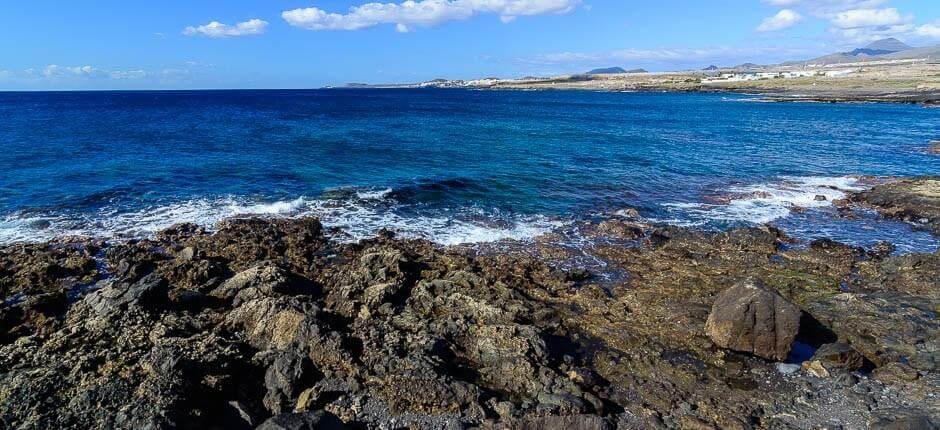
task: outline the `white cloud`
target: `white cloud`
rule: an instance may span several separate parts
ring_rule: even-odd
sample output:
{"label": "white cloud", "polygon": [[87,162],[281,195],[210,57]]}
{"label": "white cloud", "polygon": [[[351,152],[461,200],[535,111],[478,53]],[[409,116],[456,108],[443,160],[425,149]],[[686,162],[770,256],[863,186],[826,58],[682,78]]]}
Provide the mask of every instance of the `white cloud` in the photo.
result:
{"label": "white cloud", "polygon": [[71,77],[102,77],[107,75],[107,73],[92,66],[87,65],[83,66],[62,66],[54,64],[46,66],[42,71],[38,72],[44,77],[48,78]]}
{"label": "white cloud", "polygon": [[[89,79],[103,79],[130,80],[143,79],[151,76],[153,74],[145,70],[111,70],[103,69],[88,65],[76,66],[63,66],[55,64],[51,64],[39,70],[31,68],[25,70],[23,76],[32,79],[60,80]],[[11,76],[16,76],[11,73]]]}
{"label": "white cloud", "polygon": [[290,10],[282,12],[282,18],[291,25],[312,30],[357,30],[383,24],[395,24],[399,32],[403,28],[408,29],[414,26],[432,26],[448,21],[467,19],[479,14],[497,14],[504,23],[512,22],[516,17],[549,14],[560,14],[571,12],[582,0],[407,0],[401,3],[368,3],[351,7],[346,14],[332,13],[313,7]]}
{"label": "white cloud", "polygon": [[188,36],[200,35],[212,38],[220,38],[262,34],[268,25],[268,22],[260,19],[250,19],[250,20],[238,23],[233,26],[215,21],[196,27],[190,26],[185,28],[182,33]]}
{"label": "white cloud", "polygon": [[803,18],[800,14],[790,9],[783,9],[776,14],[770,17],[764,19],[762,23],[758,26],[757,31],[765,32],[782,30],[793,26],[800,22]]}
{"label": "white cloud", "polygon": [[[828,22],[830,26],[828,31],[835,46],[842,49],[853,49],[861,44],[889,37],[895,37],[916,45],[933,43],[940,38],[940,20],[930,23],[916,24],[913,14],[906,14],[894,7],[884,7],[891,0],[760,0],[765,4],[790,10],[804,17],[814,17]],[[757,29],[761,31],[770,31],[776,28],[776,24],[782,25],[787,22],[784,18],[777,20],[779,14],[765,19]]]}
{"label": "white cloud", "polygon": [[935,21],[935,22],[926,24],[919,26],[915,29],[915,33],[919,36],[932,39],[940,39],[940,21]]}
{"label": "white cloud", "polygon": [[875,26],[887,26],[899,24],[904,20],[896,8],[887,8],[885,9],[855,9],[837,13],[831,21],[835,26],[842,28],[855,28]]}

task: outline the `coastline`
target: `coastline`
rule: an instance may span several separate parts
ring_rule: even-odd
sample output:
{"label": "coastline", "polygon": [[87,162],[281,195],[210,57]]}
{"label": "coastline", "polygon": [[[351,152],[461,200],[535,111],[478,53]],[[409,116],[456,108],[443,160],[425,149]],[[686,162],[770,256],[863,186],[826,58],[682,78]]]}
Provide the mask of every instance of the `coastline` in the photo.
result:
{"label": "coastline", "polygon": [[[854,102],[914,103],[932,106],[940,104],[940,63],[915,63],[911,64],[872,64],[850,67],[845,75],[744,80],[735,82],[707,81],[714,78],[714,74],[701,71],[605,74],[589,75],[563,75],[543,78],[456,80],[437,79],[433,81],[411,84],[377,85],[358,84],[340,88],[377,88],[390,89],[445,88],[535,90],[581,90],[623,92],[719,92],[757,94],[765,96],[765,101],[784,102],[825,102],[829,103]],[[791,68],[769,68],[770,72],[782,72]]]}
{"label": "coastline", "polygon": [[[737,228],[721,232],[651,225],[628,213],[622,218],[591,225],[594,237],[602,239],[593,251],[607,266],[559,269],[571,251],[545,239],[515,250],[444,247],[422,240],[397,238],[389,232],[354,243],[332,242],[317,219],[230,219],[211,234],[194,224],[177,225],[148,239],[121,242],[75,239],[0,246],[0,270],[5,299],[0,315],[5,323],[0,350],[0,409],[5,423],[40,426],[198,426],[221,420],[230,428],[277,427],[300,421],[322,426],[535,428],[810,427],[826,422],[850,428],[893,425],[927,428],[940,420],[934,388],[940,383],[936,310],[940,304],[940,252],[893,255],[889,243],[864,250],[823,239],[800,245],[773,227]],[[878,208],[882,214],[932,228],[937,222],[939,178],[927,177],[890,182],[852,195],[836,206],[851,212],[854,205]],[[798,324],[752,324],[761,313],[723,322],[750,333],[748,342],[728,342],[715,315],[733,315],[740,289],[758,292],[752,306],[798,317]],[[625,276],[606,282],[602,270],[622,272]]]}

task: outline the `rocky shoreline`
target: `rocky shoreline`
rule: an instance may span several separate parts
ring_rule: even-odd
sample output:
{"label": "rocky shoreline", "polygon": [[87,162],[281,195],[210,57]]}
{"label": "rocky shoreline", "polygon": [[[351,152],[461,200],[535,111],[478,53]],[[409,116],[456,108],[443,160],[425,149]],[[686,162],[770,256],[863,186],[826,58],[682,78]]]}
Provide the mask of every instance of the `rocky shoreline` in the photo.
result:
{"label": "rocky shoreline", "polygon": [[[317,219],[231,219],[210,233],[192,224],[177,225],[149,239],[114,243],[78,238],[0,247],[0,291],[5,299],[0,315],[0,428],[511,428],[644,429],[859,428],[928,429],[940,426],[940,320],[940,253],[893,255],[890,243],[864,250],[823,239],[800,245],[771,226],[712,232],[645,224],[628,216],[594,226],[596,234],[624,241],[597,246],[595,255],[626,276],[616,282],[600,282],[598,272],[559,268],[566,251],[543,241],[536,252],[480,252],[395,237],[390,232],[352,245],[331,241]],[[885,214],[936,229],[936,177],[887,183],[853,195],[841,205],[877,207]]]}

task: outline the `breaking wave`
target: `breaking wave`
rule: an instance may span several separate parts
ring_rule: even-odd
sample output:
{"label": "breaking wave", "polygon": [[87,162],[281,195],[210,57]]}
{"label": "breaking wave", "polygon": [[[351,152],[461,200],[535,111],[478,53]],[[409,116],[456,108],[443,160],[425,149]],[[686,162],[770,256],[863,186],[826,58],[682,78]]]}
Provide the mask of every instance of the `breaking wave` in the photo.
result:
{"label": "breaking wave", "polygon": [[327,227],[340,229],[342,233],[337,239],[343,241],[354,241],[374,236],[381,229],[389,229],[407,237],[424,238],[443,245],[452,245],[510,240],[524,241],[549,232],[566,223],[541,216],[514,216],[474,208],[449,210],[444,213],[404,208],[391,198],[393,189],[348,189],[329,190],[320,198],[299,197],[295,199],[266,202],[237,197],[225,197],[213,199],[197,199],[133,210],[102,209],[93,214],[32,211],[9,214],[0,219],[0,243],[43,241],[65,236],[86,236],[104,238],[144,238],[177,223],[190,222],[210,228],[223,219],[245,216],[280,217],[285,218],[315,216]]}
{"label": "breaking wave", "polygon": [[858,179],[851,177],[799,177],[783,176],[774,181],[760,184],[727,187],[716,195],[703,197],[704,202],[664,203],[668,213],[676,217],[665,221],[686,225],[703,225],[712,221],[740,222],[760,224],[772,222],[788,216],[795,211],[821,208],[831,206],[833,200],[844,199],[848,191],[857,191],[863,188]]}

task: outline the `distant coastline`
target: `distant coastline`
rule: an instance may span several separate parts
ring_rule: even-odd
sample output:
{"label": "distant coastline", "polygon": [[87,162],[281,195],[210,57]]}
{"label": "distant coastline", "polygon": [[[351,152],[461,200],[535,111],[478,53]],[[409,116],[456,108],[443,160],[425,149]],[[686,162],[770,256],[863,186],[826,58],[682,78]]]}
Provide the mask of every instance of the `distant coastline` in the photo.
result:
{"label": "distant coastline", "polygon": [[787,66],[717,69],[697,71],[615,73],[605,74],[575,74],[546,77],[528,77],[513,79],[490,78],[467,80],[438,79],[415,83],[391,84],[350,84],[325,88],[364,89],[385,89],[454,88],[492,90],[585,90],[598,91],[725,92],[760,94],[768,101],[783,102],[886,102],[934,105],[940,104],[940,63],[929,63],[924,61],[888,62],[874,62],[859,66],[831,66],[809,69]]}
{"label": "distant coastline", "polygon": [[765,95],[767,101],[833,102],[889,102],[940,105],[940,46],[916,48],[907,45],[896,39],[888,38],[848,52],[841,52],[803,61],[790,61],[774,65],[746,63],[730,67],[709,66],[699,70],[648,72],[643,69],[627,69],[618,66],[593,69],[587,72],[540,77],[463,79],[437,79],[417,83],[377,84],[347,84],[341,88],[454,88],[486,89],[558,90],[631,91],[706,92],[739,92]]}

